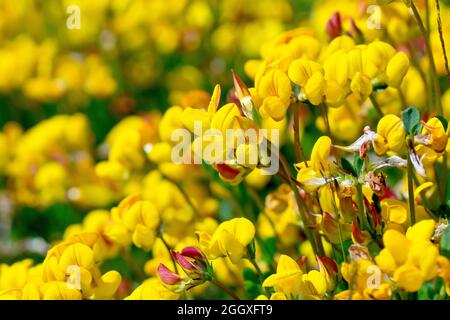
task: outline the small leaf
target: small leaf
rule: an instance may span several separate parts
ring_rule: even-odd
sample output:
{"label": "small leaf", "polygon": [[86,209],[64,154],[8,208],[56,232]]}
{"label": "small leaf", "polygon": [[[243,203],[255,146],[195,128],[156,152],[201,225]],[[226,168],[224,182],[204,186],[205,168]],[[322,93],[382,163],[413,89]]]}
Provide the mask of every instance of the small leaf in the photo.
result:
{"label": "small leaf", "polygon": [[436,115],[435,117],[440,120],[440,121],[442,124],[444,128],[444,131],[447,131],[448,126],[448,122],[444,117],[440,115]]}
{"label": "small leaf", "polygon": [[357,173],[353,166],[347,159],[343,158],[341,158],[341,164],[343,169],[347,172],[355,177],[357,177]]}
{"label": "small leaf", "polygon": [[447,226],[447,227],[443,234],[441,238],[440,244],[441,254],[446,257],[449,258],[450,258],[450,226]]}
{"label": "small leaf", "polygon": [[417,109],[413,107],[409,107],[409,108],[403,111],[402,114],[402,119],[404,127],[407,133],[408,134],[409,134],[413,133],[413,129],[419,122],[420,124],[420,113]]}
{"label": "small leaf", "polygon": [[413,135],[417,135],[421,132],[423,127],[422,123],[418,122],[420,123],[415,124],[413,128],[412,129],[412,133]]}
{"label": "small leaf", "polygon": [[359,176],[362,170],[364,163],[364,159],[360,158],[356,153],[354,156],[353,165],[357,174],[357,176]]}

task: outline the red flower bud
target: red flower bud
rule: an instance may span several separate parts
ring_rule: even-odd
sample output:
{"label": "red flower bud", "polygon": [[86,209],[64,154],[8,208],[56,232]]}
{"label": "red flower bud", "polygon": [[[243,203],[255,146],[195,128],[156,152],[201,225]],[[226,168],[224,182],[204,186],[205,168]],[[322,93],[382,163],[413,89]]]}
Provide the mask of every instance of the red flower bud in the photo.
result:
{"label": "red flower bud", "polygon": [[204,256],[202,252],[197,248],[193,246],[187,246],[189,247],[185,247],[181,252],[182,255],[188,257],[195,259],[200,259],[204,260]]}
{"label": "red flower bud", "polygon": [[157,268],[158,275],[162,282],[169,285],[173,285],[178,283],[182,281],[182,278],[177,274],[173,272],[164,265],[163,264],[159,264],[158,269]]}
{"label": "red flower bud", "polygon": [[341,35],[342,33],[342,26],[341,17],[339,12],[335,12],[328,21],[326,27],[327,34],[333,39]]}

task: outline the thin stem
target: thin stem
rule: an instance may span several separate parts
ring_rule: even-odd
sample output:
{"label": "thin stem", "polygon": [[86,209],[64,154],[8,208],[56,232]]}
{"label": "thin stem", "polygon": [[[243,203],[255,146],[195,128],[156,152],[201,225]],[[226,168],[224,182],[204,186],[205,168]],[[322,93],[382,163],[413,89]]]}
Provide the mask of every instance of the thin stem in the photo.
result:
{"label": "thin stem", "polygon": [[448,167],[447,162],[448,160],[448,156],[447,152],[444,152],[443,159],[443,188],[442,186],[444,198],[444,200],[447,194],[448,184]]}
{"label": "thin stem", "polygon": [[362,188],[361,184],[358,181],[356,185],[357,195],[357,201],[359,213],[360,221],[361,225],[364,226],[366,225],[366,217],[364,204]]}
{"label": "thin stem", "polygon": [[406,98],[404,94],[401,89],[402,88],[398,88],[398,92],[400,99],[400,100],[402,104],[402,109],[405,108],[406,108],[407,104]]}
{"label": "thin stem", "polygon": [[[254,258],[248,258],[248,259],[255,269],[260,279],[261,285],[264,281],[264,276],[260,268],[256,262]],[[270,290],[268,288],[264,288],[264,290],[267,296],[270,296]]]}
{"label": "thin stem", "polygon": [[324,249],[323,251],[323,246],[319,246],[316,238],[309,228],[308,222],[302,200],[298,189],[295,183],[290,179],[289,166],[285,158],[280,153],[280,161],[281,165],[284,170],[286,175],[289,177],[288,181],[291,188],[294,194],[297,205],[299,209],[300,217],[303,223],[304,227],[304,231],[307,238],[311,244],[315,254],[321,256],[325,256]]}
{"label": "thin stem", "polygon": [[408,154],[407,159],[407,173],[408,193],[409,202],[410,216],[410,225],[412,226],[414,225],[416,220],[415,217],[415,203],[414,194],[413,177],[414,173],[413,169],[413,165],[410,157]]}
{"label": "thin stem", "polygon": [[331,137],[331,133],[329,120],[328,115],[327,108],[326,104],[322,103],[319,107],[321,111],[322,115],[323,118],[325,123],[327,135],[330,137]]}
{"label": "thin stem", "polygon": [[449,85],[450,83],[450,73],[448,61],[443,33],[442,28],[442,24],[441,17],[439,0],[435,0],[437,13],[438,30],[440,38],[441,45],[444,57],[444,61],[445,67],[447,74],[447,78]]}
{"label": "thin stem", "polygon": [[165,240],[162,234],[158,234],[160,235],[158,237],[160,238],[168,252],[171,258],[171,259],[174,269],[175,272],[178,273],[178,270],[176,262],[173,256],[172,255],[171,249],[167,242]]}
{"label": "thin stem", "polygon": [[440,95],[440,90],[439,83],[436,81],[438,80],[435,61],[432,52],[430,40],[429,35],[425,27],[422,19],[418,10],[413,1],[411,1],[411,8],[420,30],[424,38],[425,46],[429,57],[430,65],[430,73],[431,79],[430,83],[432,86],[432,94],[435,106],[440,114],[442,114],[442,107],[440,99],[441,93]]}
{"label": "thin stem", "polygon": [[341,224],[339,222],[338,227],[339,237],[341,253],[343,258],[344,263],[345,262],[347,262],[346,259],[345,252],[343,244],[342,232],[341,228]]}
{"label": "thin stem", "polygon": [[261,279],[265,278],[264,277],[264,276],[260,268],[256,262],[255,259],[249,258],[248,259],[254,267],[260,278]]}
{"label": "thin stem", "polygon": [[306,159],[305,154],[300,141],[299,118],[299,111],[300,103],[298,106],[292,105],[293,111],[293,120],[294,138],[295,154],[297,163],[303,161]]}
{"label": "thin stem", "polygon": [[210,282],[223,291],[227,294],[232,298],[235,300],[240,300],[239,296],[238,296],[232,291],[222,283],[218,280],[214,278],[210,280]]}
{"label": "thin stem", "polygon": [[384,115],[383,111],[382,111],[380,106],[377,101],[374,94],[372,93],[369,97],[370,100],[374,108],[377,112],[380,117],[383,117]]}

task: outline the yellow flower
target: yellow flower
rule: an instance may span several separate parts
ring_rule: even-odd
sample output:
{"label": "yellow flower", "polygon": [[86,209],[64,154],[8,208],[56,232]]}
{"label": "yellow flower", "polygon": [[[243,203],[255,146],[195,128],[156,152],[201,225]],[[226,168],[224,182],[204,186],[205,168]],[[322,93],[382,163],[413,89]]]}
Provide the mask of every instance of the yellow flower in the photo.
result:
{"label": "yellow flower", "polygon": [[218,227],[212,236],[207,232],[198,232],[199,238],[199,244],[202,251],[205,252],[210,259],[215,259],[219,257],[229,257],[232,262],[236,264],[239,260],[248,256],[247,247],[253,240],[255,233],[255,228],[252,222],[245,218],[235,218],[228,221],[222,222]]}
{"label": "yellow flower", "polygon": [[262,101],[262,105],[259,107],[259,111],[263,118],[270,117],[277,121],[281,121],[285,116],[290,103],[291,95],[291,83],[287,75],[283,71],[276,69],[266,71],[267,67],[263,66],[262,72],[259,72],[255,80],[255,86],[258,97]]}
{"label": "yellow flower", "polygon": [[[364,258],[359,258],[349,263],[343,262],[341,268],[341,272],[343,277],[351,287],[348,291],[345,291],[336,296],[337,299],[348,299],[351,294],[352,299],[374,299],[376,300],[389,299],[391,294],[391,289],[390,284],[385,281],[384,276],[375,264],[371,260]],[[380,272],[377,276],[376,272]]]}
{"label": "yellow flower", "polygon": [[439,255],[438,249],[430,240],[434,232],[435,222],[432,220],[422,220],[407,230],[406,235],[396,230],[392,229],[387,230],[383,236],[383,240],[385,247],[376,258],[377,265],[385,272],[392,277],[399,287],[409,292],[413,292],[418,291],[424,282],[434,278],[437,274],[438,269],[437,262]]}
{"label": "yellow flower", "polygon": [[287,255],[281,255],[277,265],[277,271],[266,279],[263,283],[263,287],[273,287],[278,294],[282,294],[286,297],[292,299],[298,299],[300,298],[306,300],[322,298],[326,293],[328,284],[326,278],[325,272],[323,271],[312,270],[307,273],[303,273],[298,263]]}
{"label": "yellow flower", "polygon": [[64,234],[64,239],[68,239],[80,233],[87,232],[97,232],[99,236],[98,245],[99,247],[98,252],[100,261],[108,258],[112,258],[118,254],[119,247],[106,235],[105,231],[112,222],[109,211],[105,210],[97,209],[99,210],[94,210],[88,213],[81,224],[70,225],[66,230]]}
{"label": "yellow flower", "polygon": [[444,129],[442,122],[437,118],[433,117],[424,124],[423,128],[422,133],[425,137],[425,142],[424,140],[425,145],[429,146],[435,152],[440,154],[444,152],[448,143],[448,133]]}
{"label": "yellow flower", "polygon": [[409,69],[409,60],[406,54],[402,52],[397,52],[389,61],[386,71],[387,81],[388,85],[395,88],[399,88],[401,84],[403,79],[407,73]]}
{"label": "yellow flower", "polygon": [[378,155],[385,155],[388,151],[399,152],[405,144],[405,139],[406,135],[404,127],[401,119],[395,115],[390,114],[385,116],[378,122],[377,131],[377,135],[373,143],[375,151]]}
{"label": "yellow flower", "polygon": [[[55,246],[49,250],[43,264],[43,279],[46,284],[43,290],[44,298],[58,298],[57,292],[60,287],[62,282],[70,291],[61,291],[61,298],[75,298],[81,293],[84,298],[93,299],[111,298],[118,288],[121,281],[121,277],[119,273],[115,271],[111,271],[101,275],[97,262],[99,262],[98,247],[99,236],[95,233],[80,233]],[[75,289],[79,294],[77,294],[71,289]]]}
{"label": "yellow flower", "polygon": [[164,286],[164,284],[158,279],[160,278],[150,278],[144,282],[132,292],[129,296],[124,299],[126,300],[175,300],[179,298],[179,295],[173,292]]}
{"label": "yellow flower", "polygon": [[296,261],[286,255],[281,255],[278,262],[277,267],[277,272],[268,277],[263,283],[263,287],[273,287],[276,292],[285,294],[288,297],[292,299],[297,299],[303,290],[303,273]]}
{"label": "yellow flower", "polygon": [[[322,102],[326,84],[324,77],[323,67],[318,63],[304,59],[300,59],[293,61],[289,68],[288,73],[290,79],[302,89],[301,95],[303,94],[305,99],[309,100],[313,105],[318,105]],[[301,99],[304,97],[300,97]]]}
{"label": "yellow flower", "polygon": [[111,210],[112,224],[106,228],[105,232],[108,237],[118,244],[125,246],[129,245],[131,241],[138,247],[148,250],[152,247],[154,239],[159,231],[158,230],[160,219],[158,211],[152,202],[144,200],[141,200],[141,196],[138,194],[133,194],[122,200],[118,207],[116,207]]}

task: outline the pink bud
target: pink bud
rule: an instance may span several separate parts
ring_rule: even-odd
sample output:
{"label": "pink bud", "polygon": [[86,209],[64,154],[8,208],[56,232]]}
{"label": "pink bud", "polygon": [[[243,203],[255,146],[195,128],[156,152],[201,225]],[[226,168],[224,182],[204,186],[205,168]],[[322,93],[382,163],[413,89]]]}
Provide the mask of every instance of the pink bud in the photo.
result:
{"label": "pink bud", "polygon": [[204,259],[204,257],[201,251],[196,247],[192,246],[187,246],[189,247],[185,247],[181,252],[182,255],[188,257],[195,259]]}
{"label": "pink bud", "polygon": [[178,264],[182,266],[184,270],[197,270],[198,268],[196,265],[187,259],[181,254],[177,252],[173,251],[172,252],[172,256]]}
{"label": "pink bud", "polygon": [[161,279],[165,284],[172,285],[179,283],[182,279],[179,275],[173,272],[164,265],[163,264],[159,264],[157,271],[160,279]]}
{"label": "pink bud", "polygon": [[335,12],[328,21],[326,27],[327,34],[333,39],[341,35],[342,33],[342,26],[341,17],[339,12]]}

